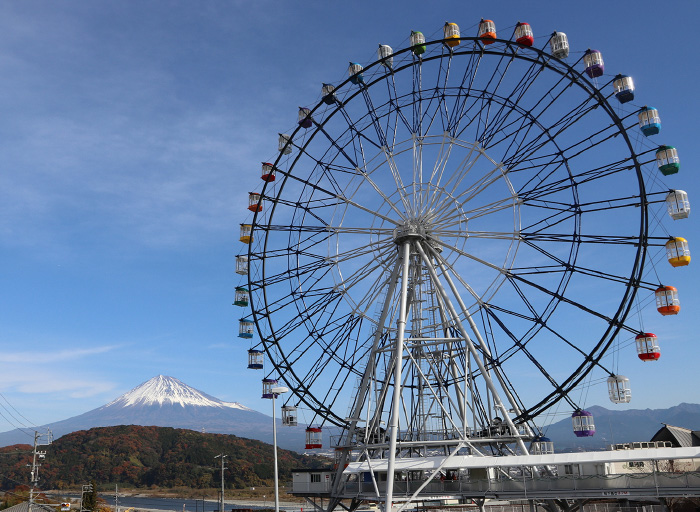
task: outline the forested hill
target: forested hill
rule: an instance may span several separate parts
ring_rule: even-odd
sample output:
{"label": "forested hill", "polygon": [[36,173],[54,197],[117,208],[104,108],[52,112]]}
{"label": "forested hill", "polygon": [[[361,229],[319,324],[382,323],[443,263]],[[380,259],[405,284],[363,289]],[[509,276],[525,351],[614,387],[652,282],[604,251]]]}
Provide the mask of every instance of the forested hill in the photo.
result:
{"label": "forested hill", "polygon": [[[100,427],[67,434],[46,447],[46,457],[41,462],[39,487],[43,489],[62,489],[95,481],[99,486],[118,483],[125,486],[144,487],[148,486],[206,488],[220,486],[220,461],[214,457],[221,453],[227,454],[225,478],[227,488],[244,488],[269,483],[273,476],[273,446],[265,443],[229,435],[201,433],[190,430],[161,427],[130,426]],[[2,489],[12,488],[19,483],[28,483],[32,449],[27,445],[16,445],[0,449],[0,473],[3,477]],[[291,469],[327,466],[330,461],[279,449],[278,454],[280,479],[291,478]]]}

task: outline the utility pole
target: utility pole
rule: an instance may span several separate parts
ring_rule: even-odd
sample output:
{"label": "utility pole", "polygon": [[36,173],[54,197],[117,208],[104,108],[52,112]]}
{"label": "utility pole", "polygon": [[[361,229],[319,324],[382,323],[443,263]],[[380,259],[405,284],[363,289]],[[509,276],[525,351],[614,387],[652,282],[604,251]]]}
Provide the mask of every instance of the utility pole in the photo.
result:
{"label": "utility pole", "polygon": [[92,484],[88,484],[86,485],[82,485],[80,512],[94,512],[90,509],[85,508],[85,498],[86,494],[91,493],[93,489]]}
{"label": "utility pole", "polygon": [[118,500],[120,496],[118,492],[118,484],[115,484],[115,510],[116,512],[120,512],[120,509]]}
{"label": "utility pole", "polygon": [[[38,447],[41,446],[50,445],[52,440],[51,431],[48,429],[46,434],[41,434],[35,430],[33,450],[33,458],[30,473],[30,490],[28,508],[28,512],[32,512],[34,501],[35,490],[39,481],[38,470],[41,465],[36,459],[44,459],[46,455],[46,451],[38,451]],[[46,436],[46,441],[42,443],[41,438]]]}
{"label": "utility pole", "polygon": [[217,458],[221,458],[221,481],[220,502],[219,511],[224,512],[224,475],[225,465],[224,459],[228,456],[222,453],[214,457]]}

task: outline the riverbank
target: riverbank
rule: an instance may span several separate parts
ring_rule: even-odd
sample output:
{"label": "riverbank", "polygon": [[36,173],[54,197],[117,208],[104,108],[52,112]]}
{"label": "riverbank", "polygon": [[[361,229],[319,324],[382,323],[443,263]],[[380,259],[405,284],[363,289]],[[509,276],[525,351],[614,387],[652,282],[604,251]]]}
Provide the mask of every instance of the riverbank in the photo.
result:
{"label": "riverbank", "polygon": [[[193,498],[173,496],[166,497],[159,493],[137,492],[120,492],[117,501],[113,494],[100,493],[99,497],[104,501],[106,506],[116,511],[125,512],[217,512],[220,504],[216,498]],[[263,494],[260,499],[254,498],[225,498],[225,510],[229,511],[239,509],[270,510],[274,508],[274,495]],[[79,509],[80,496],[74,493],[63,493],[54,491],[45,493],[58,501],[70,501],[74,508]],[[286,512],[303,512],[303,503],[296,501],[290,501],[282,499],[280,503],[280,509]]]}

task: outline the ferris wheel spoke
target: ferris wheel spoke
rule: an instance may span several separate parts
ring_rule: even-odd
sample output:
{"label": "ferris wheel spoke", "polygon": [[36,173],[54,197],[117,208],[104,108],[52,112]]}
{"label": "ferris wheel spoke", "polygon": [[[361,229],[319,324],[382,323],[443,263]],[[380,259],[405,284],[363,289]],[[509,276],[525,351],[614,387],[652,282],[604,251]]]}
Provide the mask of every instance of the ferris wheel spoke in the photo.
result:
{"label": "ferris wheel spoke", "polygon": [[[303,276],[312,275],[321,270],[327,270],[330,265],[322,260],[319,260],[297,266],[295,269],[287,269],[274,274],[266,274],[265,280],[252,279],[250,282],[251,289],[262,289],[264,284],[265,285],[269,286],[288,281],[292,276],[298,279]],[[274,261],[274,256],[268,258],[271,262]]]}
{"label": "ferris wheel spoke", "polygon": [[[339,289],[342,285],[343,293],[346,293],[355,286],[361,283],[366,284],[366,275],[372,275],[376,271],[385,267],[386,263],[394,258],[392,254],[387,259],[379,261],[371,260],[358,268],[353,272],[342,279],[342,284],[338,285]],[[367,292],[359,303],[360,305],[367,300],[373,297]],[[381,278],[376,278],[375,284],[381,281]]]}
{"label": "ferris wheel spoke", "polygon": [[[542,199],[535,198],[524,200],[523,204],[530,207],[562,213],[571,213],[577,211],[583,214],[606,211],[623,208],[637,208],[641,206],[641,198],[638,196],[614,197],[598,201],[592,201],[580,202],[576,204],[566,203],[554,200]],[[655,201],[647,201],[648,204]]]}
{"label": "ferris wheel spoke", "polygon": [[[512,132],[507,130],[503,127],[497,131],[501,134],[501,139],[496,139],[495,143],[499,143],[504,140],[512,140],[505,152],[503,158],[504,163],[510,159],[505,156],[511,154],[511,150],[515,147],[515,155],[523,150],[523,145],[533,127],[540,124],[535,121],[551,109],[563,95],[571,83],[567,81],[567,75],[562,75],[557,82],[552,85],[549,94],[544,95],[531,107],[524,109],[518,108],[519,100],[513,103],[513,110],[517,110],[520,114],[522,119],[522,124],[516,128],[516,132]],[[546,136],[551,139],[551,135],[548,135],[547,130],[541,127],[540,137]],[[523,134],[518,143],[518,137],[514,137],[514,133],[521,133]],[[530,84],[535,84],[533,80]]]}
{"label": "ferris wheel spoke", "polygon": [[[432,86],[427,89],[423,88],[422,77],[417,83],[414,79],[413,87],[414,91],[417,85],[420,100],[419,109],[415,113],[417,116],[417,134],[422,137],[430,133],[433,124],[438,117],[442,120],[444,126],[444,115],[442,110],[444,101],[444,97],[441,93],[442,89],[441,85],[445,79],[441,77],[446,73],[441,62],[439,63],[435,86]],[[425,97],[424,92],[430,92],[430,96]],[[421,69],[422,70],[423,61],[421,60]]]}
{"label": "ferris wheel spoke", "polygon": [[455,101],[456,106],[453,110],[453,114],[449,120],[448,126],[448,130],[452,137],[456,137],[458,132],[461,121],[465,116],[465,112],[464,108],[471,94],[472,87],[478,71],[483,54],[479,52],[477,53],[470,53],[465,68]]}
{"label": "ferris wheel spoke", "polygon": [[[595,269],[579,266],[572,266],[570,270],[579,274],[597,278],[625,285],[629,284],[629,276],[625,277]],[[658,287],[658,283],[647,282],[639,280],[639,286],[654,292]]]}
{"label": "ferris wheel spoke", "polygon": [[[521,240],[531,242],[556,242],[568,244],[576,243],[579,244],[602,244],[608,246],[613,245],[628,245],[635,246],[639,245],[640,240],[638,235],[597,234],[589,233],[559,233],[537,232],[523,232],[519,233]],[[474,235],[475,239],[479,235]]]}
{"label": "ferris wheel spoke", "polygon": [[[530,67],[524,71],[521,77],[512,89],[504,98],[505,101],[500,101],[500,107],[494,116],[494,120],[491,125],[488,131],[485,130],[482,138],[482,145],[488,146],[496,134],[503,132],[507,126],[512,126],[514,122],[520,121],[524,121],[526,118],[517,107],[520,102],[546,68],[539,59],[531,62]],[[514,121],[507,121],[513,113],[520,113],[519,117]]]}
{"label": "ferris wheel spoke", "polygon": [[384,130],[381,122],[372,103],[372,100],[367,87],[363,85],[360,85],[363,98],[364,98],[368,114],[374,127],[380,147],[386,147],[389,145],[387,136]]}
{"label": "ferris wheel spoke", "polygon": [[[478,145],[471,145],[462,159],[460,160],[445,184],[441,186],[441,180],[437,184],[440,189],[448,190],[448,195],[454,195],[459,186],[460,186],[481,158],[489,159]],[[445,168],[448,162],[445,160],[440,164],[441,170],[440,178],[442,178]],[[450,141],[450,152],[445,156],[449,158],[452,152],[452,147],[457,145],[455,141]],[[482,181],[486,180],[489,176],[483,176]]]}
{"label": "ferris wheel spoke", "polygon": [[402,104],[399,98],[401,98],[397,90],[395,78],[394,74],[390,72],[391,80],[386,80],[389,97],[389,105],[390,111],[395,111],[395,121],[392,136],[392,147],[396,141],[398,120],[400,120],[403,127],[407,129],[409,133],[413,133],[413,126],[406,117],[402,109]]}
{"label": "ferris wheel spoke", "polygon": [[394,159],[394,155],[389,148],[385,147],[382,150],[391,173],[394,179],[400,199],[405,211],[410,215],[413,213],[413,207],[410,203],[409,197],[407,195],[406,190],[401,175],[400,170]]}
{"label": "ferris wheel spoke", "polygon": [[570,304],[592,315],[609,322],[612,320],[607,316],[566,297],[557,291],[553,291],[544,286],[540,285],[525,277],[528,273],[522,274],[514,273],[512,270],[503,268],[449,244],[445,244],[442,240],[433,239],[434,242],[460,255],[477,262],[500,273],[505,277],[515,279],[561,302]]}
{"label": "ferris wheel spoke", "polygon": [[[302,319],[303,318],[320,309],[326,308],[331,309],[332,305],[337,303],[340,298],[340,294],[333,290],[332,287],[325,287],[316,291],[316,297],[314,301],[307,301],[304,303],[309,305],[309,309],[301,315],[296,316],[281,323],[277,324],[271,339],[284,339],[286,335],[290,334],[299,326]],[[275,299],[268,297],[264,310],[260,310],[256,313],[256,317],[265,318],[269,321],[274,315],[279,315],[288,308],[297,308],[297,301],[301,294],[297,293],[292,293]]]}
{"label": "ferris wheel spoke", "polygon": [[493,169],[486,173],[462,192],[458,193],[454,190],[448,195],[454,199],[463,203],[467,203],[474,199],[477,196],[482,194],[495,183],[502,181],[507,173],[508,172],[499,165],[495,165]]}
{"label": "ferris wheel spoke", "polygon": [[339,264],[346,261],[350,261],[364,257],[373,255],[379,252],[386,252],[381,250],[389,247],[388,240],[385,242],[370,242],[358,247],[354,247],[345,251],[340,252],[336,252],[328,256],[327,260],[335,264]]}
{"label": "ferris wheel spoke", "polygon": [[[328,375],[335,376],[343,374],[334,368],[325,372],[329,365],[341,362],[341,367],[347,370],[344,377],[346,380],[353,372],[353,368],[347,365],[342,364],[342,358],[335,356],[333,351],[326,347],[320,346],[320,355],[311,360],[311,366],[305,364],[306,360],[301,359],[301,355],[308,355],[309,347],[302,342],[290,353],[296,355],[294,359],[285,357],[280,365],[287,371],[282,372],[282,376],[296,389],[304,391],[297,396],[314,411],[317,415],[321,414],[324,419],[338,426],[342,426],[342,419],[333,414],[331,409],[337,396],[330,395],[331,386],[326,387],[327,391],[320,401],[314,397],[312,391],[317,380]],[[337,334],[336,339],[341,340],[347,337],[347,332],[353,330],[356,324],[355,319],[349,318],[345,326],[349,328]],[[300,377],[294,369],[298,367],[306,369],[306,374]],[[342,342],[335,342],[337,346],[342,346]],[[315,340],[311,345],[316,346]]]}
{"label": "ferris wheel spoke", "polygon": [[557,292],[551,290],[528,279],[521,275],[509,273],[511,277],[547,295],[549,295],[553,298],[563,303],[567,303],[608,323],[608,324],[612,322],[612,318],[602,313],[584,305]]}
{"label": "ferris wheel spoke", "polygon": [[469,210],[464,210],[460,213],[455,211],[453,215],[446,215],[441,218],[441,222],[447,222],[454,221],[464,216],[471,220],[475,219],[505,210],[511,209],[515,206],[523,204],[517,197],[505,197],[485,205],[481,205]]}
{"label": "ferris wheel spoke", "polygon": [[[482,308],[490,322],[493,321],[513,345],[502,352],[497,360],[494,360],[494,365],[501,367],[516,353],[521,353],[553,383],[555,382],[542,366],[537,359],[527,347],[528,343],[539,330],[533,326],[529,331],[522,336],[517,336],[508,326],[509,322],[503,318],[502,314],[510,316],[514,315],[519,318],[517,314],[494,305],[490,304],[488,308]],[[543,329],[547,327],[543,323]]]}
{"label": "ferris wheel spoke", "polygon": [[[482,95],[481,104],[476,131],[476,139],[482,146],[487,147],[487,135],[491,130],[490,124],[493,118],[491,111],[493,102],[491,98],[498,96],[498,90],[503,82],[511,65],[514,61],[515,55],[511,55],[507,60],[505,55],[502,55],[494,69],[490,78],[483,90],[489,91],[489,99]],[[497,81],[493,89],[491,89],[491,84],[497,77]],[[505,69],[501,71],[501,65],[506,59]]]}
{"label": "ferris wheel spoke", "polygon": [[566,223],[563,227],[572,224],[577,225],[581,213],[579,210],[574,212],[555,212],[545,216],[528,225],[522,226],[521,227],[522,232],[541,233],[560,227],[560,224]]}
{"label": "ferris wheel spoke", "polygon": [[573,109],[566,114],[558,121],[542,129],[533,139],[524,144],[520,144],[517,151],[510,156],[504,155],[503,162],[507,167],[512,168],[529,159],[541,149],[550,143],[550,140],[555,140],[565,132],[575,126],[598,107],[598,102],[592,102],[590,96]]}
{"label": "ferris wheel spoke", "polygon": [[[445,91],[448,87],[453,54],[450,50],[443,70],[442,63],[446,60],[444,59],[440,60],[442,76],[438,75],[435,91],[441,90]],[[450,116],[449,107],[445,95],[438,95],[439,102],[436,111],[440,113],[441,132],[444,133],[449,125],[449,120]],[[443,51],[445,51],[444,46],[443,47]]]}
{"label": "ferris wheel spoke", "polygon": [[518,191],[518,195],[526,201],[558,193],[562,191],[571,189],[576,186],[612,176],[630,170],[633,166],[626,161],[621,161],[608,165],[583,171],[579,173],[570,175],[564,178],[546,181],[552,176],[555,169],[543,176],[537,176],[541,179],[535,186],[530,185],[527,189],[522,189]]}
{"label": "ferris wheel spoke", "polygon": [[444,151],[444,141],[446,134],[443,134],[442,146],[433,169],[431,180],[435,185],[428,204],[426,210],[434,209],[436,203],[442,194],[442,190],[451,187],[453,193],[472,168],[483,155],[475,146],[471,146],[465,155],[458,164],[452,175],[448,179],[446,183],[442,185],[442,179],[452,152],[455,145],[451,139],[448,145],[447,151]]}
{"label": "ferris wheel spoke", "polygon": [[351,141],[356,142],[364,141],[375,147],[376,150],[382,148],[381,144],[373,140],[365,134],[363,129],[358,128],[357,124],[353,121],[349,114],[346,110],[344,105],[340,105],[339,110],[348,127],[348,133]]}
{"label": "ferris wheel spoke", "polygon": [[[447,163],[452,152],[453,145],[450,140],[446,145],[449,135],[446,131],[442,136],[436,157],[436,161],[431,172],[429,180],[430,183],[434,183],[436,188],[440,187]],[[421,166],[422,164],[422,153],[421,155]]]}

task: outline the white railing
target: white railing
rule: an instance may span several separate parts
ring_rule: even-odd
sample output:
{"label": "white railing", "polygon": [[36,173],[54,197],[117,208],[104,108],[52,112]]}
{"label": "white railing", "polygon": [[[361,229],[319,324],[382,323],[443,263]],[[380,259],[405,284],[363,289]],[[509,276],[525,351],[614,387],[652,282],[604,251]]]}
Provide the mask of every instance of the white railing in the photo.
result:
{"label": "white railing", "polygon": [[[575,476],[570,475],[557,477],[487,480],[469,480],[431,481],[422,490],[420,496],[441,495],[450,495],[518,496],[554,495],[569,493],[580,495],[623,497],[627,495],[651,495],[666,496],[670,490],[674,494],[700,495],[700,472],[670,473],[661,473],[657,472],[611,475]],[[346,482],[344,496],[366,496],[374,493],[374,485],[370,482]],[[425,481],[395,481],[393,491],[395,496],[412,496]],[[381,494],[386,489],[386,482],[377,482]]]}

